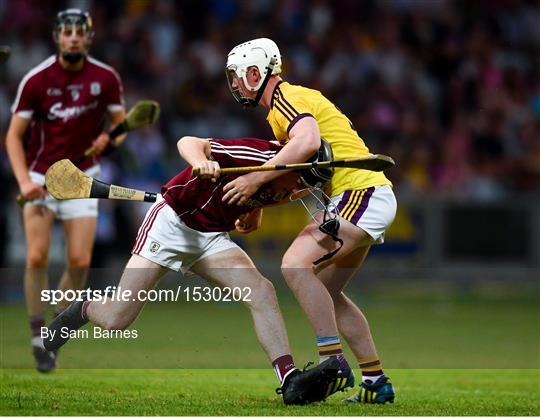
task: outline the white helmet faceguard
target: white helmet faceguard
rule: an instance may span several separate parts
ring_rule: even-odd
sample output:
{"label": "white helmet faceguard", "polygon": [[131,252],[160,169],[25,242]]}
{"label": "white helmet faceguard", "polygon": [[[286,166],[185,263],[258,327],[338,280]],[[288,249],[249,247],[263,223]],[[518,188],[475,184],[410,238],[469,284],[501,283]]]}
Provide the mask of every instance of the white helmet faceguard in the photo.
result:
{"label": "white helmet faceguard", "polygon": [[[227,58],[226,71],[229,88],[234,98],[245,107],[253,107],[257,105],[271,75],[276,75],[281,73],[281,66],[282,64],[280,52],[275,42],[267,38],[259,38],[238,45],[231,50]],[[248,68],[256,66],[262,78],[256,86],[250,86],[247,81]],[[244,96],[239,86],[233,88],[232,84],[235,77],[242,80],[246,89],[252,92],[258,92],[255,99]]]}

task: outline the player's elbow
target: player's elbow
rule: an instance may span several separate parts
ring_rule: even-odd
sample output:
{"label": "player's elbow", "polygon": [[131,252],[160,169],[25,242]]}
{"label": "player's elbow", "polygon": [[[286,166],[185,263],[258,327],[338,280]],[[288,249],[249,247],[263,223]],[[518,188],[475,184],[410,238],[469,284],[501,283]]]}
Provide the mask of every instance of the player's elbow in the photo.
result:
{"label": "player's elbow", "polygon": [[207,155],[210,148],[210,143],[208,139],[192,136],[182,136],[177,142],[177,147],[180,153],[184,156],[185,151],[191,149],[202,149]]}
{"label": "player's elbow", "polygon": [[209,141],[205,138],[198,137],[194,136],[190,136],[188,135],[182,137],[178,140],[177,144],[191,142],[202,143],[206,143]]}
{"label": "player's elbow", "polygon": [[290,131],[290,137],[291,143],[300,148],[303,155],[309,157],[318,151],[321,143],[320,129],[315,119],[310,117],[300,119]]}
{"label": "player's elbow", "polygon": [[303,159],[307,159],[314,155],[319,151],[321,140],[319,135],[306,135],[297,143],[298,149],[297,154],[303,158]]}
{"label": "player's elbow", "polygon": [[178,148],[179,148],[185,145],[190,142],[194,142],[197,141],[198,138],[197,138],[193,136],[182,136],[177,142],[177,144]]}
{"label": "player's elbow", "polygon": [[319,135],[311,135],[309,141],[305,141],[307,142],[305,149],[307,154],[309,151],[309,155],[312,155],[318,152],[321,144],[321,140]]}

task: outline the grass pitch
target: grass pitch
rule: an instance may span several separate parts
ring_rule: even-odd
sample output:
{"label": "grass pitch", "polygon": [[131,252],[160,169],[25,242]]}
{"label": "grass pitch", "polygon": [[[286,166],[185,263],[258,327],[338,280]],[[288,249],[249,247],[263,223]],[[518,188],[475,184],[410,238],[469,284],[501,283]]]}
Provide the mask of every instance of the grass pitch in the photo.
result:
{"label": "grass pitch", "polygon": [[153,370],[60,370],[53,374],[42,376],[31,370],[3,371],[0,395],[0,415],[232,415],[236,416],[263,415],[327,415],[331,416],[386,415],[412,416],[431,415],[507,415],[534,416],[540,413],[539,371],[521,370],[390,370],[397,394],[396,403],[383,405],[345,405],[340,402],[347,394],[335,394],[324,403],[305,406],[286,407],[273,392],[276,382],[271,370],[227,370],[221,369]]}
{"label": "grass pitch", "polygon": [[[536,293],[526,293],[520,296],[496,293],[482,298],[454,294],[445,290],[439,294],[423,295],[416,289],[396,294],[379,289],[376,293],[357,298],[369,319],[386,370],[393,382],[397,393],[396,403],[384,405],[344,405],[339,401],[354,392],[336,394],[323,403],[302,407],[285,407],[274,390],[278,383],[256,339],[249,316],[243,307],[229,304],[181,303],[149,304],[133,326],[140,335],[136,340],[73,340],[62,349],[59,370],[43,376],[33,370],[26,319],[22,306],[0,306],[0,415],[370,415],[540,415],[540,317]],[[297,366],[316,358],[313,336],[298,306],[285,296],[279,296]],[[349,360],[355,358],[347,351]]]}

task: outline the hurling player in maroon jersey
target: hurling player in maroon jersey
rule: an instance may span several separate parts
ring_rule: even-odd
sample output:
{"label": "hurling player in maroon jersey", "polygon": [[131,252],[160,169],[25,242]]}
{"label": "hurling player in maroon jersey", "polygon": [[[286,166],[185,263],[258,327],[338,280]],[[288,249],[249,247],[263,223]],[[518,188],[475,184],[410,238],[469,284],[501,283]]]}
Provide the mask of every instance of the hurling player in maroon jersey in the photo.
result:
{"label": "hurling player in maroon jersey", "polygon": [[[328,384],[334,381],[339,365],[337,359],[333,358],[304,373],[296,369],[290,350],[287,335],[273,284],[260,273],[246,253],[230,239],[228,232],[235,229],[244,233],[256,230],[260,224],[262,207],[287,202],[292,194],[306,188],[297,174],[289,173],[274,182],[263,185],[245,204],[232,207],[222,202],[223,186],[237,175],[220,176],[220,166],[247,166],[260,165],[272,158],[281,148],[277,143],[251,138],[225,140],[184,137],[178,143],[179,153],[191,166],[201,168],[199,177],[193,176],[191,167],[178,174],[163,187],[157,201],[149,210],[140,228],[129,260],[118,285],[123,291],[129,290],[133,296],[153,289],[167,270],[193,272],[219,287],[249,289],[250,297],[242,301],[250,311],[258,339],[272,364],[280,385],[278,391],[286,404],[303,404],[325,399]],[[69,335],[58,332],[62,330],[77,330],[89,321],[109,330],[123,330],[133,322],[144,306],[145,301],[131,298],[122,302],[116,298],[103,301],[75,301],[51,323],[44,344],[48,350],[56,350],[68,341]]]}
{"label": "hurling player in maroon jersey", "polygon": [[[104,132],[104,121],[108,116],[111,126],[119,124],[125,117],[121,81],[115,70],[89,56],[88,52],[94,31],[92,20],[89,14],[77,9],[69,9],[58,13],[53,33],[58,52],[30,70],[21,81],[12,108],[12,117],[6,140],[6,147],[21,194],[28,201],[23,210],[23,219],[26,237],[27,251],[24,287],[28,314],[33,337],[32,343],[37,369],[42,372],[48,372],[56,367],[56,354],[44,350],[39,333],[44,324],[45,305],[40,300],[41,290],[48,288],[47,271],[48,253],[53,222],[55,218],[63,221],[67,251],[67,267],[58,285],[61,290],[80,289],[85,286],[96,231],[97,201],[56,201],[46,193],[44,186],[44,175],[49,166],[61,159],[77,160],[87,148],[94,146],[94,154],[79,164],[79,168],[94,176],[99,174],[98,158],[109,143],[108,134]],[[31,131],[28,142],[24,143],[23,138],[29,127]],[[118,138],[120,144],[125,138]]]}

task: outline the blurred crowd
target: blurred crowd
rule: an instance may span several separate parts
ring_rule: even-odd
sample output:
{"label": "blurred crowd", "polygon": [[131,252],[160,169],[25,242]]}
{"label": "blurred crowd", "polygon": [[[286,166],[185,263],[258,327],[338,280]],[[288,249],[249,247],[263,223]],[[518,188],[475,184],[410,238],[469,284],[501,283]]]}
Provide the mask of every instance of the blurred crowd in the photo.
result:
{"label": "blurred crowd", "polygon": [[148,0],[76,1],[0,0],[0,43],[13,46],[13,55],[2,72],[0,126],[4,136],[17,83],[28,70],[55,50],[50,34],[55,12],[70,5],[89,10],[95,20],[96,32],[91,54],[115,67],[123,78],[128,105],[140,98],[154,98],[161,103],[163,111],[159,128],[132,135],[131,158],[120,163],[116,174],[146,183],[161,182],[181,164],[171,150],[177,138],[186,134],[222,137],[251,136],[272,137],[261,112],[240,109],[229,94],[224,77],[225,54],[239,42],[259,36],[272,37],[280,47],[285,62],[283,75],[288,81],[320,89],[351,118],[358,131],[373,151],[390,153],[400,164],[391,174],[403,193],[437,192],[484,198],[497,197],[509,192],[539,189],[540,153],[540,2],[510,0],[480,1],[396,0],[381,1],[221,0]]}
{"label": "blurred crowd", "polygon": [[270,37],[279,44],[284,61],[284,79],[320,90],[346,113],[373,152],[390,154],[398,163],[389,173],[401,198],[444,195],[459,199],[493,200],[518,194],[537,194],[540,188],[540,0],[479,0],[475,1],[413,0],[249,0],[136,0],[80,1],[0,0],[0,43],[12,46],[12,57],[0,70],[0,174],[3,186],[11,184],[12,195],[17,192],[3,148],[10,106],[20,79],[30,68],[55,51],[51,33],[55,12],[69,6],[89,10],[95,22],[95,37],[90,54],[116,68],[123,79],[128,107],[141,98],[157,99],[163,108],[159,126],[132,133],[123,150],[104,163],[106,180],[154,190],[184,166],[175,152],[175,140],[187,134],[225,138],[251,136],[273,139],[263,110],[243,110],[228,93],[224,72],[227,51],[240,42],[257,37]]}

